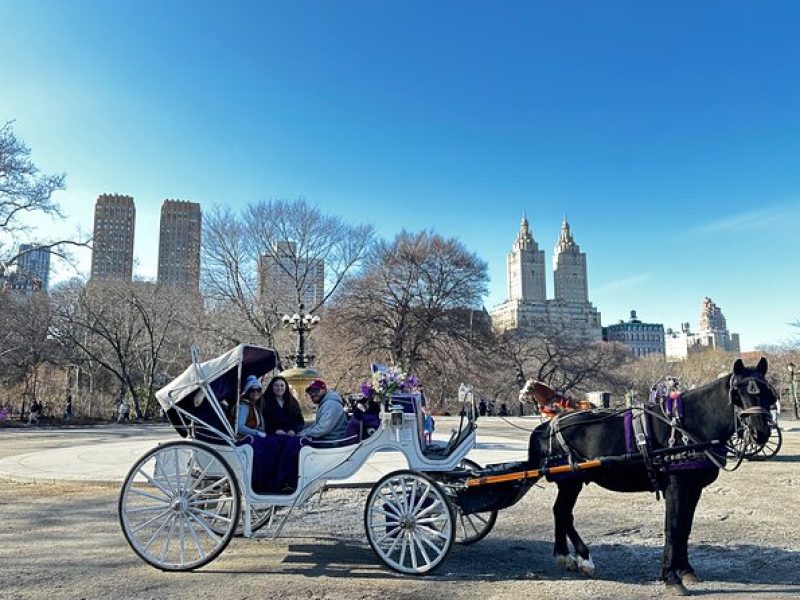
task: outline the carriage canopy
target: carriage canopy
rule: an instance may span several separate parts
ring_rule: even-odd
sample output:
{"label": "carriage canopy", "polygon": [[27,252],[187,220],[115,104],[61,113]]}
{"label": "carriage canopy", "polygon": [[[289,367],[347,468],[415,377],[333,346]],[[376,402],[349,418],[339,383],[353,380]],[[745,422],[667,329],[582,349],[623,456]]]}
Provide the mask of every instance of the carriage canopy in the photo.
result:
{"label": "carriage canopy", "polygon": [[251,374],[260,377],[278,366],[278,355],[274,350],[263,347],[241,344],[218,357],[201,363],[190,365],[186,370],[164,387],[156,391],[156,397],[164,411],[168,411],[185,398],[194,393],[205,384],[209,385],[217,398],[238,397],[239,382]]}

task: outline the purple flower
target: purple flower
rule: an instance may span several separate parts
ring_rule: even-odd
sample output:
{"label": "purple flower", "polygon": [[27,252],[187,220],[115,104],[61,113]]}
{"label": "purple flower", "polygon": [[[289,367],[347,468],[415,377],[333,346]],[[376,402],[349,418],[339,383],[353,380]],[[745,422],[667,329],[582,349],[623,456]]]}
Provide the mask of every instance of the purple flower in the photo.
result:
{"label": "purple flower", "polygon": [[365,382],[361,384],[361,392],[366,399],[370,400],[373,396],[374,390],[370,382]]}

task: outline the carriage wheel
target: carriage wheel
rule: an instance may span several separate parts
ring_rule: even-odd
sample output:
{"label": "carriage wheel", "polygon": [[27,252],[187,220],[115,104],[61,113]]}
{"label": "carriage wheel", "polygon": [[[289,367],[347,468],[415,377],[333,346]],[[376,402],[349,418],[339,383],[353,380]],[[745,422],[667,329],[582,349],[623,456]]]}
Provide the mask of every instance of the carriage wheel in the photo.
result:
{"label": "carriage wheel", "polygon": [[233,473],[224,460],[216,451],[190,442],[180,441],[162,445],[145,454],[132,468],[125,479],[119,500],[118,511],[121,526],[126,539],[136,553],[145,561],[153,566],[166,571],[178,571],[196,569],[210,562],[224,550],[234,534],[239,518],[240,495]]}
{"label": "carriage wheel", "polygon": [[[207,495],[198,506],[208,513],[208,525],[217,535],[224,535],[228,523],[232,517],[230,509],[231,505],[229,500],[230,496],[227,486],[220,493]],[[251,528],[253,534],[268,524],[272,516],[272,512],[276,507],[256,508],[250,503]],[[234,535],[243,536],[245,515],[244,510],[240,510],[240,517]]]}
{"label": "carriage wheel", "polygon": [[733,435],[729,440],[726,448],[728,457],[735,459],[740,456],[749,457],[754,450],[753,444],[747,441],[746,436],[746,431],[743,427],[736,430]]}
{"label": "carriage wheel", "polygon": [[773,423],[770,430],[770,436],[766,443],[762,446],[757,447],[752,453],[748,453],[747,456],[750,460],[767,460],[775,456],[779,451],[782,445],[782,433],[778,425]]}
{"label": "carriage wheel", "polygon": [[391,473],[382,478],[371,490],[367,499],[364,516],[367,538],[373,550],[388,567],[401,573],[418,575],[430,573],[443,562],[452,547],[455,536],[455,521],[452,507],[440,485],[430,477],[421,473],[405,470]]}
{"label": "carriage wheel", "polygon": [[[456,521],[455,529],[456,531],[455,543],[462,545],[468,545],[479,541],[485,537],[491,531],[495,524],[498,516],[498,511],[487,511],[468,514],[464,514],[460,507],[455,501],[453,505]],[[479,464],[469,459],[463,459],[457,467],[467,470],[473,470],[481,468]]]}

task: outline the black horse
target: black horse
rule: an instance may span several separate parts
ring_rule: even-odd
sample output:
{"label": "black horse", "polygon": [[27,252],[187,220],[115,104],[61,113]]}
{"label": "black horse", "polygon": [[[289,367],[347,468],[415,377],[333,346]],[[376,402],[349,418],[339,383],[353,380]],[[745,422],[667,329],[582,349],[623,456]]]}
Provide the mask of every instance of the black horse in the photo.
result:
{"label": "black horse", "polygon": [[[737,429],[750,440],[763,445],[768,439],[770,432],[768,408],[775,402],[774,391],[766,381],[767,361],[762,357],[755,369],[745,367],[741,360],[736,360],[732,374],[698,388],[684,392],[677,403],[682,405],[682,410],[671,405],[665,412],[664,405],[624,412],[603,410],[566,413],[536,429],[530,437],[529,460],[532,467],[608,457],[625,457],[625,459],[603,461],[603,468],[571,472],[565,476],[552,478],[558,484],[558,494],[553,509],[555,521],[554,555],[561,566],[575,567],[589,576],[595,572],[587,547],[573,525],[573,509],[583,485],[592,482],[614,491],[629,492],[653,491],[665,496],[665,540],[662,563],[662,578],[670,592],[676,595],[688,595],[685,584],[699,581],[688,559],[688,541],[697,505],[704,487],[717,479],[720,467],[725,464],[725,445]],[[569,556],[567,537],[575,549],[575,559]],[[637,413],[646,417],[636,417],[637,427],[631,428],[632,419]]]}

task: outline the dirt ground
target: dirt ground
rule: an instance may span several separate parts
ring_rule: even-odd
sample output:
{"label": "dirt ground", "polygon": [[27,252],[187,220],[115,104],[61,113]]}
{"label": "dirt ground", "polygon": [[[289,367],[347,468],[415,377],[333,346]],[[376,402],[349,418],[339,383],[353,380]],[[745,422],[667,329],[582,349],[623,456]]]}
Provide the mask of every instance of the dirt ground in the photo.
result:
{"label": "dirt ground", "polygon": [[[397,575],[385,568],[370,549],[363,532],[363,508],[367,491],[339,490],[327,492],[323,502],[297,511],[279,539],[265,542],[236,538],[218,559],[195,573],[164,573],[145,564],[127,547],[116,518],[117,488],[108,486],[22,484],[1,482],[0,491],[0,599],[154,598],[223,598],[230,600],[252,598],[355,599],[460,598],[502,599],[539,598],[658,598],[664,595],[662,584],[657,581],[663,540],[663,502],[657,503],[652,494],[615,494],[590,485],[583,493],[576,509],[576,526],[590,547],[598,572],[593,579],[559,570],[552,559],[552,504],[555,486],[536,487],[517,505],[501,512],[496,527],[485,539],[469,547],[456,546],[440,569],[430,576],[416,578]],[[721,474],[720,479],[706,490],[700,503],[691,540],[690,557],[703,582],[692,586],[692,593],[709,598],[800,598],[800,426],[786,431],[781,454],[770,462],[745,463],[739,471]]]}

